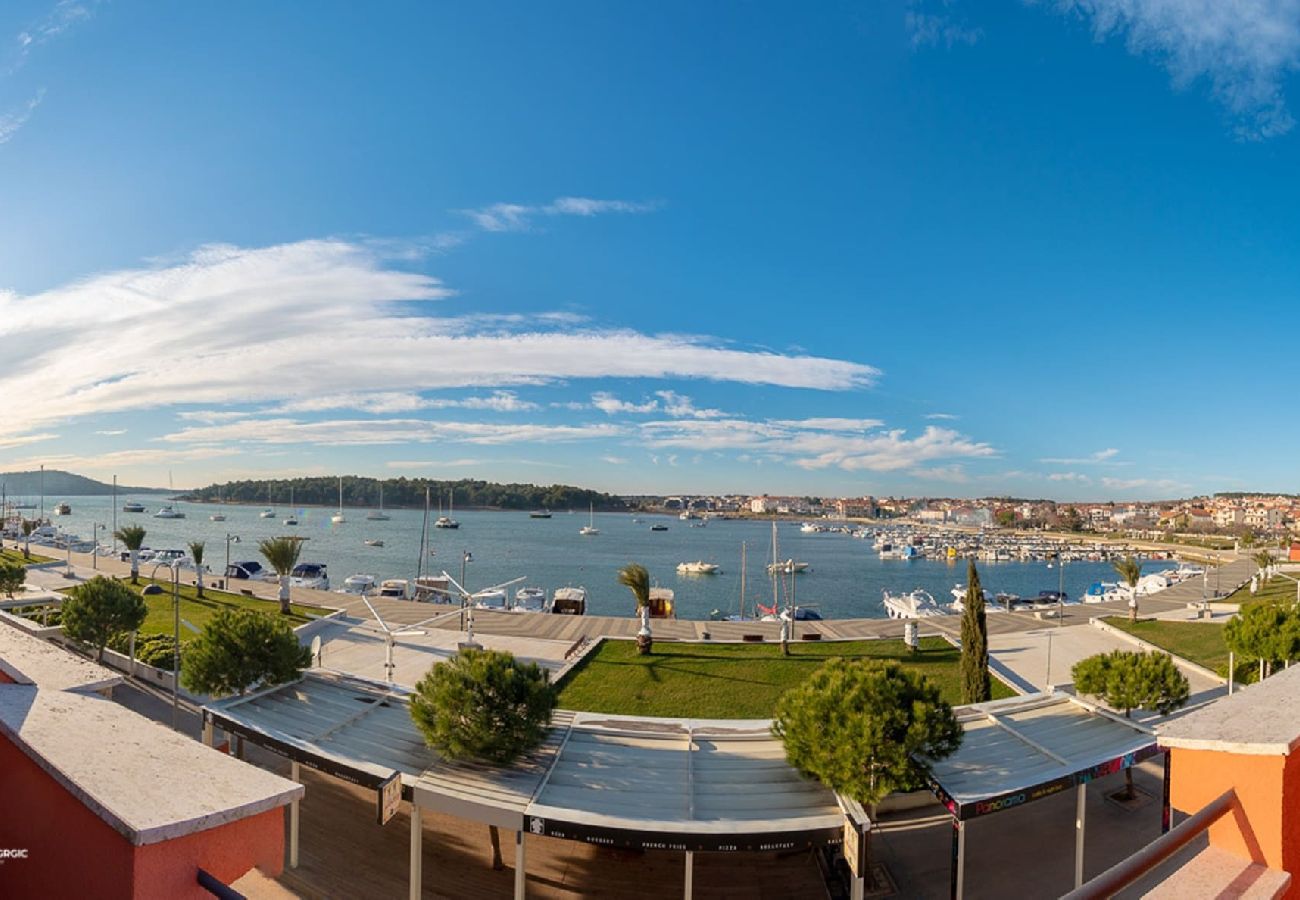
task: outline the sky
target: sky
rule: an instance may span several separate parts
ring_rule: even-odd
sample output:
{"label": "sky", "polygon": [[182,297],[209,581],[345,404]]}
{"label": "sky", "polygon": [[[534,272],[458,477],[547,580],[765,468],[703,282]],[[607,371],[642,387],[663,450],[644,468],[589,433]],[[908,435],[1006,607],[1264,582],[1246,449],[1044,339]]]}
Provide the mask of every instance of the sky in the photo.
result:
{"label": "sky", "polygon": [[1300,491],[1291,387],[1298,382],[1300,0],[891,0],[817,3],[281,3],[159,4],[133,0],[12,0],[0,15],[0,470],[54,467],[130,484],[192,486],[230,479],[338,473],[576,484],[621,493],[709,492],[1154,499],[1225,490]]}

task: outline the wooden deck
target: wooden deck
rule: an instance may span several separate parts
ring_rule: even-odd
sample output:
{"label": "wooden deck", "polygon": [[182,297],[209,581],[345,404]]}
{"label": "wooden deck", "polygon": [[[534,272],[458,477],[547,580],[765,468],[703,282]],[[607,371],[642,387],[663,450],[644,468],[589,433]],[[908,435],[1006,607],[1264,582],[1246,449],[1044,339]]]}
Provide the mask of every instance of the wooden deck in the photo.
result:
{"label": "wooden deck", "polygon": [[[375,823],[375,794],[303,767],[306,794],[301,806],[300,867],[288,869],[274,882],[255,875],[236,883],[235,887],[256,900],[294,896],[309,898],[366,897],[406,897],[410,825],[408,803],[386,827]],[[619,900],[657,900],[682,894],[685,855],[677,852],[632,852],[531,835],[526,839],[528,898],[598,897]],[[493,871],[487,827],[424,811],[423,897],[431,898],[498,898],[511,896],[513,885],[514,834],[501,833],[504,869]],[[811,850],[786,855],[750,853],[696,854],[694,879],[697,896],[716,898],[780,898],[825,896],[824,886]]]}

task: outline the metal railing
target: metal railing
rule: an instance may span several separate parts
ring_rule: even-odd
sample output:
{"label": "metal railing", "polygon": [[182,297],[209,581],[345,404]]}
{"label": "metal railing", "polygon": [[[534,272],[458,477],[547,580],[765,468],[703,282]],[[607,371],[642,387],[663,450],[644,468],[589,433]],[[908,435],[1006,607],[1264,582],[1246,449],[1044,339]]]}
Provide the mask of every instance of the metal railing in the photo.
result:
{"label": "metal railing", "polygon": [[1090,900],[1110,897],[1129,886],[1167,860],[1205,831],[1220,818],[1238,806],[1239,802],[1234,789],[1230,789],[1176,827],[1139,851],[1064,896],[1063,900]]}
{"label": "metal railing", "polygon": [[220,900],[247,900],[244,895],[233,889],[214,876],[200,867],[197,871],[197,881],[199,885]]}

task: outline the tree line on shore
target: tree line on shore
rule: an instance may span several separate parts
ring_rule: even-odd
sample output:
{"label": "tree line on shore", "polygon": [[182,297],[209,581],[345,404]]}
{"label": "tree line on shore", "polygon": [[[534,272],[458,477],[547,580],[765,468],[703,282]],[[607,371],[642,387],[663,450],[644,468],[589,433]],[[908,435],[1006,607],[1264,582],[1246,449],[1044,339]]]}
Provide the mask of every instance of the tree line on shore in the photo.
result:
{"label": "tree line on shore", "polygon": [[[415,478],[380,479],[356,476],[342,476],[343,504],[349,507],[379,507],[381,484],[385,508],[422,508],[428,491],[433,507],[446,506],[454,495],[455,507],[529,510],[538,509],[566,509],[585,510],[591,507],[601,511],[623,511],[629,507],[620,497],[570,485],[503,484],[469,479],[452,481]],[[288,479],[250,480],[215,484],[190,492],[183,499],[207,502],[218,501],[252,504],[288,504],[291,491],[294,505],[334,506],[338,501],[339,480],[337,475]]]}

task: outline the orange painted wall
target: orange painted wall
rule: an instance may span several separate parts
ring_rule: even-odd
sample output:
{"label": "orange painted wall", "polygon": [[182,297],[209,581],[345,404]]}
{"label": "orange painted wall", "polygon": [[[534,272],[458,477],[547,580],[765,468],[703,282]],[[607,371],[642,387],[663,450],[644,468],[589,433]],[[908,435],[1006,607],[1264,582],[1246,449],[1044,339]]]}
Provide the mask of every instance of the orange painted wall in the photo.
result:
{"label": "orange painted wall", "polygon": [[[1222,818],[1209,829],[1210,842],[1215,846],[1274,868],[1300,875],[1300,757],[1235,754],[1220,751],[1175,749],[1172,753],[1171,804],[1189,814],[1199,810],[1230,788],[1234,788],[1241,803],[1240,810]],[[1300,878],[1294,878],[1287,897],[1300,899]]]}
{"label": "orange painted wall", "polygon": [[229,884],[257,865],[272,876],[281,872],[284,850],[284,808],[280,808],[170,841],[136,847],[84,805],[8,740],[0,737],[0,848],[27,848],[30,858],[0,863],[0,898],[83,896],[101,898],[211,898],[195,881],[198,866]]}

